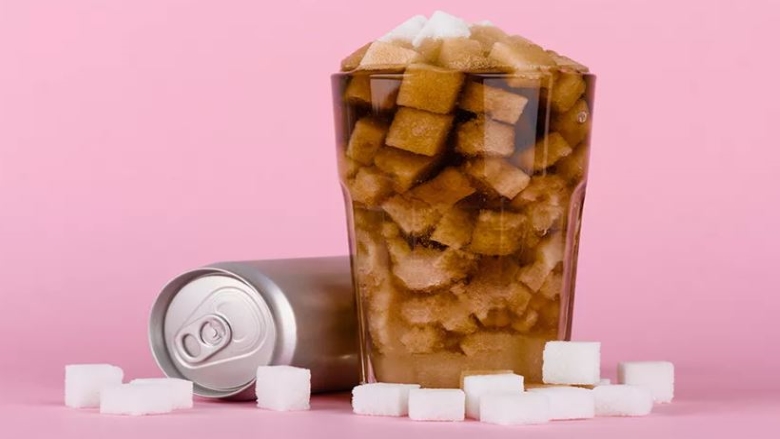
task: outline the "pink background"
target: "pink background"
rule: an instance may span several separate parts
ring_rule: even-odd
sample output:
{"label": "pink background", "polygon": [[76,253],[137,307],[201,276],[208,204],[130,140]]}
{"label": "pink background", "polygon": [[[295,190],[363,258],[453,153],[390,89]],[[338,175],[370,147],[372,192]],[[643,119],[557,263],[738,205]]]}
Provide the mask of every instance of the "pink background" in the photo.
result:
{"label": "pink background", "polygon": [[[289,416],[260,413],[246,405],[200,404],[194,412],[146,420],[104,418],[60,408],[62,365],[75,362],[112,362],[123,366],[130,377],[158,374],[146,344],[147,312],[160,286],[183,270],[219,260],[344,254],[347,250],[342,201],[336,177],[329,80],[344,55],[413,14],[431,12],[445,2],[421,0],[382,2],[288,0],[268,5],[260,1],[210,1],[0,0],[0,293],[2,301],[0,371],[0,429],[39,428],[66,436],[150,433],[154,427],[192,426],[205,433],[222,429],[244,433],[262,423],[300,435],[316,427],[320,433],[365,434],[395,426],[386,433],[426,436],[441,430],[457,434],[517,433],[483,426],[423,426],[404,420],[367,420],[345,415],[349,405],[342,399],[316,399],[317,411]],[[678,366],[678,402],[643,420],[606,420],[542,427],[543,435],[599,432],[634,435],[700,431],[765,433],[779,424],[767,415],[780,409],[779,294],[777,283],[780,149],[777,143],[780,92],[776,57],[780,11],[776,1],[665,1],[575,0],[484,1],[446,1],[447,10],[470,20],[492,19],[495,23],[587,63],[598,76],[593,151],[581,251],[574,337],[603,341],[604,368],[609,372],[619,359],[670,359]]]}

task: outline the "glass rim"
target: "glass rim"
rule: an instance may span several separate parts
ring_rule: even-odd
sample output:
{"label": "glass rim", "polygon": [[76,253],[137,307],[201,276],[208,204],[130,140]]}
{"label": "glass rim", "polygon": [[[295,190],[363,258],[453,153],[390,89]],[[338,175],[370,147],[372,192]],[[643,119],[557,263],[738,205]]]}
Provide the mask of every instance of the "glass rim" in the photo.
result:
{"label": "glass rim", "polygon": [[[479,71],[470,72],[468,71],[459,71],[466,75],[488,78],[502,79],[509,78],[523,78],[531,80],[537,79],[541,79],[549,75],[553,71],[545,71],[530,70],[526,71],[520,71],[513,73],[501,72]],[[406,75],[405,69],[393,69],[389,68],[384,70],[360,70],[342,71],[330,74],[332,79],[354,76],[357,74],[381,78],[397,78]],[[597,74],[590,72],[566,71],[558,69],[557,72],[572,73],[577,73],[588,78],[597,78]],[[535,78],[526,74],[532,74],[541,73],[540,78]]]}

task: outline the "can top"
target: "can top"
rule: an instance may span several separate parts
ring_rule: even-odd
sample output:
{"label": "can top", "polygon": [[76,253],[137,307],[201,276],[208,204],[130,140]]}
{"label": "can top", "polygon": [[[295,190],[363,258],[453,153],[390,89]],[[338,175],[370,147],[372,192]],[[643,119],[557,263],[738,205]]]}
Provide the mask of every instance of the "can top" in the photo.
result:
{"label": "can top", "polygon": [[195,393],[202,396],[215,397],[228,397],[239,394],[255,382],[257,365],[272,364],[277,343],[277,328],[273,313],[263,296],[251,283],[229,272],[212,268],[203,268],[186,273],[174,279],[164,288],[153,307],[150,322],[149,335],[154,357],[161,368],[167,375],[192,381]]}

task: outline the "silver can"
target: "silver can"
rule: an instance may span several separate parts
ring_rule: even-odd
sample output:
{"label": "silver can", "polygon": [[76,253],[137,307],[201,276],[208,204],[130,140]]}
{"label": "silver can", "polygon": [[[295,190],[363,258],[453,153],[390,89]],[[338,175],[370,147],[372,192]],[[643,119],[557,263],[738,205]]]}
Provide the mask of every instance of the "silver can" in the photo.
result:
{"label": "silver can", "polygon": [[149,341],[156,362],[167,376],[191,380],[198,396],[246,400],[255,398],[254,385],[257,367],[263,365],[291,365],[311,369],[313,393],[351,389],[359,380],[358,331],[349,257],[330,257],[217,263],[183,273],[172,280],[163,288],[152,309],[149,325]]}

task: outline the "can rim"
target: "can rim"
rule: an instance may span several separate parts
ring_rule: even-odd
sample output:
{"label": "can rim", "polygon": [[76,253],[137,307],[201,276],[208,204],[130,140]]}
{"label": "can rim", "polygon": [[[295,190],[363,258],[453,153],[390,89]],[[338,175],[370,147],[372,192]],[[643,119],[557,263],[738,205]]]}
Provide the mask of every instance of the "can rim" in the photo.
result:
{"label": "can rim", "polygon": [[[295,350],[297,330],[296,325],[278,325],[279,321],[296,322],[293,309],[281,290],[273,281],[260,273],[244,270],[236,269],[235,264],[221,263],[186,271],[170,280],[160,291],[151,309],[148,330],[148,339],[153,358],[165,375],[173,378],[188,379],[181,372],[172,359],[166,346],[163,328],[167,309],[172,300],[184,286],[202,277],[218,275],[234,279],[242,283],[264,301],[270,310],[276,332],[276,339],[273,353],[269,364],[291,364]],[[238,396],[254,385],[256,380],[252,379],[244,385],[222,391],[203,386],[193,380],[193,392],[197,395],[210,398],[229,398]],[[230,264],[230,269],[222,266]]]}

